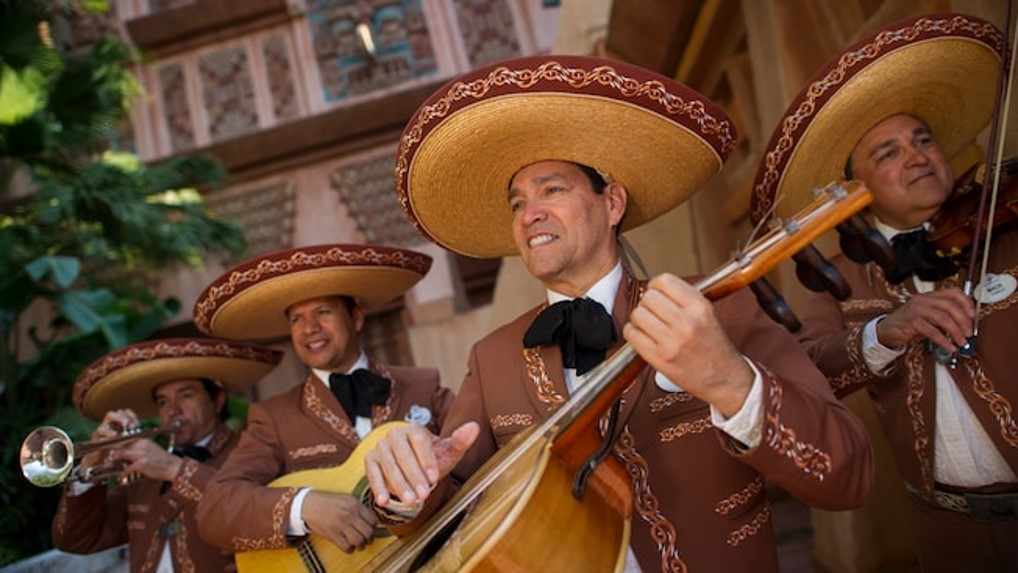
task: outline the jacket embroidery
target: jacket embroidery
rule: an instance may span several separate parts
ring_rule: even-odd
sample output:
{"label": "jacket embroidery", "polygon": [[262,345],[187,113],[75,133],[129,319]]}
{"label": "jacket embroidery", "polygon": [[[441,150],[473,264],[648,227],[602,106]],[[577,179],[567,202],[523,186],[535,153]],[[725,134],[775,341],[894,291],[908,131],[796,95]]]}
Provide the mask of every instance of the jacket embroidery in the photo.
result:
{"label": "jacket embroidery", "polygon": [[650,525],[650,534],[657,546],[662,565],[662,571],[686,573],[687,569],[676,547],[677,533],[673,523],[660,511],[660,502],[651,490],[648,479],[649,467],[646,460],[635,448],[635,440],[627,424],[619,436],[614,447],[614,454],[623,464],[632,483],[634,498],[634,508],[642,520]]}
{"label": "jacket embroidery", "polygon": [[761,493],[764,487],[763,478],[758,476],[745,487],[741,490],[732,494],[717,504],[716,504],[714,512],[721,516],[725,516],[739,507],[746,504]]}
{"label": "jacket embroidery", "polygon": [[794,430],[785,426],[781,420],[781,414],[783,403],[783,387],[777,380],[774,374],[761,365],[757,365],[763,375],[763,381],[767,388],[767,394],[772,405],[771,414],[766,414],[764,424],[764,442],[780,454],[788,457],[803,472],[821,482],[825,479],[826,475],[832,471],[832,461],[830,455],[812,444],[800,441]]}

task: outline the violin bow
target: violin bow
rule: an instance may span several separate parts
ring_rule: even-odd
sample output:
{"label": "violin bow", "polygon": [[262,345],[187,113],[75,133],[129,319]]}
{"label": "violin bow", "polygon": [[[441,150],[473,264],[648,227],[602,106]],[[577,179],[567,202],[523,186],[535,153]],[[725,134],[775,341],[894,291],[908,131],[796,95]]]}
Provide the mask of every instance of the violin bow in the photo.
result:
{"label": "violin bow", "polygon": [[[986,277],[993,229],[987,220],[991,213],[995,212],[1004,148],[1004,139],[1001,135],[1001,127],[1006,125],[1009,112],[1014,66],[1015,53],[1018,48],[1018,35],[1012,33],[1012,6],[1015,0],[1008,0],[1005,12],[1005,50],[1010,44],[1010,51],[1004,54],[1001,60],[1001,65],[994,105],[994,112],[987,150],[986,165],[991,167],[984,177],[985,181],[981,193],[976,225],[973,234],[973,241],[963,291],[968,296],[972,296],[976,274],[977,261],[979,261],[978,285],[985,289],[984,281]],[[976,310],[974,319],[973,336],[978,336],[979,312],[982,297],[975,297]],[[985,239],[981,237],[985,226]]]}

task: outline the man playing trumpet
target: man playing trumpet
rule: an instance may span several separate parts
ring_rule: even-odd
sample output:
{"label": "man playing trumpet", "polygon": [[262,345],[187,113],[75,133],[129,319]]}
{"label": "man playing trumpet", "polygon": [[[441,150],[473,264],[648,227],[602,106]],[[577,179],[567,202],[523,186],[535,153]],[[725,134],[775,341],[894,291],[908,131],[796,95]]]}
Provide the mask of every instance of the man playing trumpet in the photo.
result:
{"label": "man playing trumpet", "polygon": [[[86,368],[74,384],[73,399],[76,407],[87,417],[103,420],[90,438],[94,441],[110,440],[139,427],[140,419],[158,415],[161,426],[171,433],[172,452],[147,439],[119,441],[111,447],[85,455],[63,491],[52,527],[54,546],[73,553],[92,553],[128,542],[131,571],[234,571],[232,554],[205,543],[199,537],[194,513],[209,480],[238,442],[237,434],[225,425],[227,391],[241,389],[270,371],[283,357],[279,351],[252,345],[197,338],[146,341],[111,352]],[[108,475],[111,469],[118,470],[119,484],[110,488],[82,479],[91,470],[98,475]]]}

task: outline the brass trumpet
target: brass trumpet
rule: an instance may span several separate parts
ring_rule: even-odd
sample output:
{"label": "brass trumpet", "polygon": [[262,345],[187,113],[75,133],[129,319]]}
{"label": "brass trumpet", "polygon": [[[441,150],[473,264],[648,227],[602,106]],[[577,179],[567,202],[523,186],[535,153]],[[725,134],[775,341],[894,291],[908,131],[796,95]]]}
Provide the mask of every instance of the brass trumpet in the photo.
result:
{"label": "brass trumpet", "polygon": [[64,482],[70,475],[74,474],[74,478],[82,482],[97,483],[115,476],[120,476],[123,468],[122,464],[108,464],[89,467],[83,472],[75,472],[74,462],[87,454],[139,438],[149,438],[161,435],[170,435],[169,451],[173,448],[174,434],[179,426],[176,422],[170,426],[143,430],[139,428],[125,430],[122,435],[102,440],[98,440],[74,444],[65,431],[53,426],[42,426],[30,432],[23,442],[20,451],[20,463],[23,474],[29,482],[40,487],[50,487]]}

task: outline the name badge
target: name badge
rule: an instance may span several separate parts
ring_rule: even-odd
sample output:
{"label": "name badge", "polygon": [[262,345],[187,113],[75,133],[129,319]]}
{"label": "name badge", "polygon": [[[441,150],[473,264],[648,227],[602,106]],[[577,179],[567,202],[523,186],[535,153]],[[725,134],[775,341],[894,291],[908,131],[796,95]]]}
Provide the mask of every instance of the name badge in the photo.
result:
{"label": "name badge", "polygon": [[1005,300],[1013,294],[1018,286],[1018,279],[1011,275],[1007,274],[991,274],[987,274],[983,282],[975,288],[974,296],[983,304],[992,304]]}

